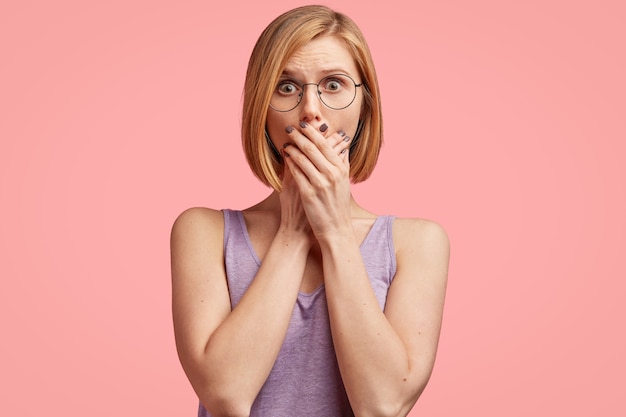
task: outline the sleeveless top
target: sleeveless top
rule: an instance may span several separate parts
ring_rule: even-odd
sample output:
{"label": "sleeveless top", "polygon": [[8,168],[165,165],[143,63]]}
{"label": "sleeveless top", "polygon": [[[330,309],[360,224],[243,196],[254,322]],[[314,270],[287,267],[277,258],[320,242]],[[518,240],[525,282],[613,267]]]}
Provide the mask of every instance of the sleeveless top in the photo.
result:
{"label": "sleeveless top", "polygon": [[[285,339],[272,370],[251,408],[250,417],[349,417],[353,415],[340,374],[331,336],[324,284],[311,293],[299,293]],[[232,309],[236,306],[256,275],[261,263],[251,244],[242,212],[223,209],[225,223],[224,238],[225,264]],[[363,260],[380,308],[384,310],[388,290],[396,271],[396,261],[392,235],[393,216],[380,216],[374,222],[360,247]],[[198,417],[211,417],[210,413],[200,403]]]}

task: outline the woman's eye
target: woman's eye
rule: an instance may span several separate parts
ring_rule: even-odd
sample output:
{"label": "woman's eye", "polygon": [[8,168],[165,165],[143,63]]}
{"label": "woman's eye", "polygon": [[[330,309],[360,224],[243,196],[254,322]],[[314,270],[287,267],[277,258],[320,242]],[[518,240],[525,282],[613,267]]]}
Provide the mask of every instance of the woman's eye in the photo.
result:
{"label": "woman's eye", "polygon": [[342,84],[337,80],[328,80],[324,85],[324,89],[331,92],[338,91],[342,88]]}
{"label": "woman's eye", "polygon": [[279,93],[284,94],[292,94],[296,92],[297,92],[297,88],[293,83],[289,82],[284,82],[280,84],[279,84],[277,89]]}

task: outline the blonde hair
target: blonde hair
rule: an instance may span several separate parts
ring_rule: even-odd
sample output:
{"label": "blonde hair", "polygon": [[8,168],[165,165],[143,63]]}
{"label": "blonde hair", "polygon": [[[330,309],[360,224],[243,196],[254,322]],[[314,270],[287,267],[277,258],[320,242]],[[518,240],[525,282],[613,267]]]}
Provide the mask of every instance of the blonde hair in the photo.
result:
{"label": "blonde hair", "polygon": [[242,135],[242,142],[247,161],[253,172],[263,183],[277,190],[282,190],[280,176],[283,168],[282,163],[266,137],[266,120],[270,99],[280,76],[289,58],[299,49],[312,40],[324,36],[332,35],[345,42],[355,61],[364,85],[364,97],[360,125],[360,133],[350,148],[350,178],[353,183],[362,182],[370,176],[376,164],[382,144],[382,119],[379,89],[375,69],[369,48],[361,31],[349,17],[323,6],[302,6],[286,12],[271,22],[262,33],[257,41],[249,60],[243,94]]}

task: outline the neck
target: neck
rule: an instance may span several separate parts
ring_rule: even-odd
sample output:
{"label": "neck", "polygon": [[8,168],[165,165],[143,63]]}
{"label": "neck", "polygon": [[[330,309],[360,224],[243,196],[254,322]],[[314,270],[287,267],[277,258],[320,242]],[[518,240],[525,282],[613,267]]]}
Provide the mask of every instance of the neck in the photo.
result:
{"label": "neck", "polygon": [[[273,191],[270,195],[260,202],[249,208],[246,210],[255,211],[263,211],[274,212],[279,215],[281,209],[280,204],[279,192]],[[350,197],[351,201],[351,217],[368,217],[368,212],[357,203],[352,193]]]}

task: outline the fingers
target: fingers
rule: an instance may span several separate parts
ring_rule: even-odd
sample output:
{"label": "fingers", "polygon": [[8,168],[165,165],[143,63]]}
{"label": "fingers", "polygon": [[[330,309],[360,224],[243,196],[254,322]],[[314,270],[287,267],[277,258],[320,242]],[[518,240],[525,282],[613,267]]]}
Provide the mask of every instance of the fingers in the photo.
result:
{"label": "fingers", "polygon": [[328,128],[325,123],[318,130],[310,124],[301,122],[298,130],[291,125],[285,129],[292,141],[285,145],[286,149],[293,145],[297,148],[297,152],[294,148],[289,148],[295,159],[301,166],[303,170],[307,170],[305,159],[299,157],[301,152],[309,162],[313,164],[316,169],[321,172],[329,172],[334,167],[338,167],[344,164],[349,150],[350,138],[341,130],[326,137],[320,132],[326,132]]}
{"label": "fingers", "polygon": [[300,167],[294,160],[295,155],[291,156],[296,152],[300,152],[293,146],[291,146],[283,150],[284,155],[283,159],[285,162],[286,169],[284,170],[289,172],[290,181],[293,181],[298,188],[299,189],[304,186],[305,186],[308,181],[308,176],[304,173]]}
{"label": "fingers", "polygon": [[344,163],[349,160],[349,153],[351,138],[346,135],[345,132],[341,131],[337,144],[334,146],[334,150],[336,151],[340,158]]}

